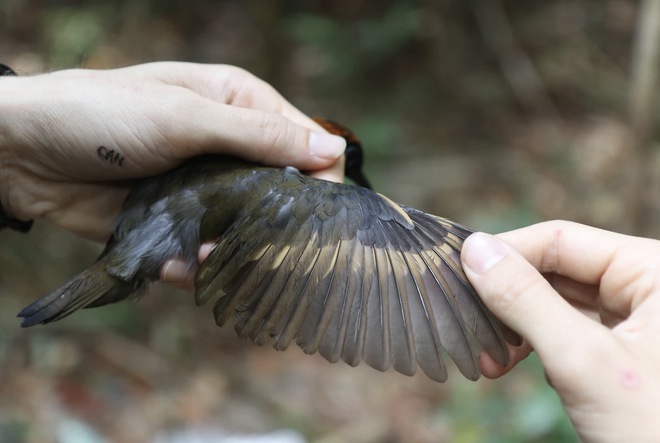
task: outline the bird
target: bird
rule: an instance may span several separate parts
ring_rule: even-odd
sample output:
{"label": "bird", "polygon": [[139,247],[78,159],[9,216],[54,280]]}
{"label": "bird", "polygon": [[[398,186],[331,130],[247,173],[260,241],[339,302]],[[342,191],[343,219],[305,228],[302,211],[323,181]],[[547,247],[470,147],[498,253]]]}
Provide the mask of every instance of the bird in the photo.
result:
{"label": "bird", "polygon": [[318,353],[332,363],[341,360],[354,367],[362,362],[380,371],[391,369],[412,377],[419,367],[432,381],[447,381],[446,352],[466,379],[477,380],[481,374],[477,356],[484,350],[497,363],[505,367],[509,362],[508,344],[519,345],[520,337],[498,320],[485,306],[469,282],[460,264],[461,244],[474,230],[452,221],[395,202],[373,190],[362,172],[362,145],[350,130],[329,120],[317,119],[328,131],[347,138],[346,173],[356,184],[333,183],[310,177],[293,167],[270,167],[223,155],[204,155],[190,159],[173,170],[141,180],[128,194],[114,223],[111,237],[93,265],[19,312],[23,328],[56,321],[82,308],[93,308],[142,296],[151,282],[158,281],[163,263],[176,256],[194,268],[201,243],[214,242],[214,247],[195,272],[195,304],[213,304],[213,314],[218,327],[232,322],[239,337],[283,351],[294,342],[308,354]]}

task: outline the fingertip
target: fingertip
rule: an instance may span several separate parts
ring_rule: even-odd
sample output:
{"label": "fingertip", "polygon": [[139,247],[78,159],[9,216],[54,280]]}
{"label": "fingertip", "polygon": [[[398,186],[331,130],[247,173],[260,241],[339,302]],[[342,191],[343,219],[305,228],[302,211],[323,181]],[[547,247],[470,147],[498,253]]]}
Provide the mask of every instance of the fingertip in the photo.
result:
{"label": "fingertip", "polygon": [[194,275],[194,267],[179,259],[170,259],[165,262],[161,268],[160,277],[161,281],[177,288],[186,290],[190,290],[194,287],[193,283]]}
{"label": "fingertip", "polygon": [[310,176],[318,179],[337,183],[341,183],[342,179],[339,174],[331,170],[325,170],[321,171],[317,171],[309,174]]}
{"label": "fingertip", "polygon": [[495,362],[491,356],[485,352],[481,353],[478,358],[478,362],[482,373],[486,378],[493,379],[498,378],[510,372],[513,368],[530,354],[532,349],[528,342],[524,342],[519,346],[508,346],[509,356],[509,362],[506,366],[502,366]]}
{"label": "fingertip", "polygon": [[162,267],[161,266],[160,280],[167,283],[171,283],[178,282],[184,280],[187,272],[187,267],[181,260],[175,259],[171,259],[166,261]]}
{"label": "fingertip", "polygon": [[198,252],[198,263],[202,263],[208,256],[215,247],[216,243],[212,242],[202,243]]}
{"label": "fingertip", "polygon": [[347,145],[346,140],[342,137],[324,132],[310,131],[308,141],[308,148],[312,155],[327,160],[335,160],[339,158],[344,154]]}
{"label": "fingertip", "polygon": [[485,274],[504,258],[506,254],[506,249],[502,241],[492,235],[480,232],[476,232],[468,237],[464,243],[462,250],[461,257],[464,265],[475,273],[481,275]]}
{"label": "fingertip", "polygon": [[480,368],[481,374],[485,377],[489,379],[496,379],[509,372],[511,368],[502,366],[496,363],[488,353],[484,352],[478,356],[478,361]]}
{"label": "fingertip", "polygon": [[309,172],[309,176],[319,179],[333,182],[338,183],[343,183],[344,177],[344,170],[345,160],[342,155],[331,167],[314,171]]}

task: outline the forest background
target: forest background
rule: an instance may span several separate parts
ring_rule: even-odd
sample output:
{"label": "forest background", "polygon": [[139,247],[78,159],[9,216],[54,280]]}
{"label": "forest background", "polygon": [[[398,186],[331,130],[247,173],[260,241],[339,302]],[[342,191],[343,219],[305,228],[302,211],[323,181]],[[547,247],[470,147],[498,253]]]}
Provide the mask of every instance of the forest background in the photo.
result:
{"label": "forest background", "polygon": [[[380,0],[222,0],[0,0],[0,60],[23,75],[73,67],[104,69],[159,60],[238,64],[268,81],[304,112],[334,119],[354,129],[366,149],[366,170],[377,190],[396,200],[492,233],[558,217],[618,231],[655,237],[660,235],[660,152],[654,132],[658,115],[655,97],[659,2],[622,0],[469,0]],[[0,440],[10,442],[211,442],[225,433],[261,434],[286,429],[287,441],[348,442],[561,442],[577,440],[553,390],[545,382],[542,368],[534,356],[500,380],[465,381],[453,368],[448,384],[436,384],[421,374],[414,377],[331,364],[293,348],[282,354],[238,340],[231,327],[217,330],[209,310],[195,307],[191,295],[156,285],[142,301],[81,312],[57,324],[22,331],[15,316],[20,308],[89,265],[102,248],[39,222],[28,236],[3,231],[0,252]]]}

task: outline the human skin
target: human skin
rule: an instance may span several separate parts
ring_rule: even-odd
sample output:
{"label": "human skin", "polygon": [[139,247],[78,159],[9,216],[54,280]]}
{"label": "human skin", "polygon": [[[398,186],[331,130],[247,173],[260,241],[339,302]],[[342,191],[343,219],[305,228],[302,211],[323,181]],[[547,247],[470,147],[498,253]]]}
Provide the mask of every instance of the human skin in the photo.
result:
{"label": "human skin", "polygon": [[623,235],[564,221],[552,221],[493,236],[477,233],[468,238],[463,247],[462,258],[467,276],[492,312],[523,336],[527,343],[518,349],[512,349],[513,362],[506,368],[497,367],[485,354],[480,358],[483,374],[492,378],[504,375],[533,349],[540,357],[549,381],[558,394],[579,436],[584,442],[657,441],[660,435],[657,407],[660,402],[660,257],[660,241]]}
{"label": "human skin", "polygon": [[344,138],[330,134],[288,102],[268,84],[240,68],[224,65],[160,62],[110,70],[64,70],[46,74],[0,78],[0,200],[8,215],[21,220],[44,219],[84,237],[100,240],[108,239],[111,223],[134,180],[172,169],[187,158],[206,153],[230,154],[256,162],[277,166],[292,165],[322,178],[338,181],[343,178],[342,154],[346,145]]}

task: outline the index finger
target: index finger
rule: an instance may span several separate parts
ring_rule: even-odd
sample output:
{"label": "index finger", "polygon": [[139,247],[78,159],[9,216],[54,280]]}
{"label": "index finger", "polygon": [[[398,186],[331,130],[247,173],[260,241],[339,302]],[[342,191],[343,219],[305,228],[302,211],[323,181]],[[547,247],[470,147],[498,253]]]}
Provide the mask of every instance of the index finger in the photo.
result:
{"label": "index finger", "polygon": [[620,250],[641,239],[634,237],[620,234],[568,221],[550,221],[496,235],[519,251],[536,269],[543,273],[556,273],[586,284],[599,284],[602,277]]}

